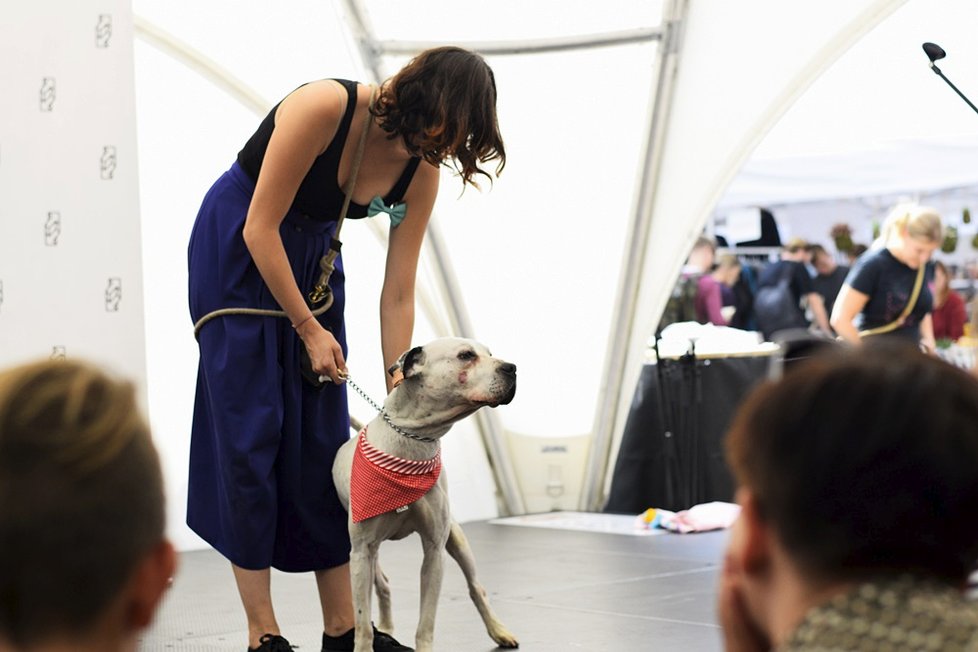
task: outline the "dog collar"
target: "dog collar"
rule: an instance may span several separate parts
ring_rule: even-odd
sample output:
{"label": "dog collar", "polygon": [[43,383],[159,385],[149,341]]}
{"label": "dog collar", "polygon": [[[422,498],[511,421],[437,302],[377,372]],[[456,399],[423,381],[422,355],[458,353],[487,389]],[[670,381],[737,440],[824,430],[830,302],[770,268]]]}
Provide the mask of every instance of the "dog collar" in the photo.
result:
{"label": "dog collar", "polygon": [[343,378],[344,382],[351,386],[359,395],[378,411],[381,416],[394,431],[405,437],[428,443],[433,443],[439,440],[436,438],[425,437],[405,431],[394,423],[390,418],[385,409],[372,400],[357,384],[353,382],[348,373]]}
{"label": "dog collar", "polygon": [[410,460],[391,455],[371,445],[366,438],[366,426],[360,433],[354,455],[351,476],[350,510],[353,522],[359,522],[390,511],[403,511],[407,506],[421,498],[433,487],[439,478],[441,467],[440,449],[431,460]]}
{"label": "dog collar", "polygon": [[390,374],[392,378],[392,383],[393,387],[397,387],[404,381],[404,377],[403,373],[400,369],[396,369]]}

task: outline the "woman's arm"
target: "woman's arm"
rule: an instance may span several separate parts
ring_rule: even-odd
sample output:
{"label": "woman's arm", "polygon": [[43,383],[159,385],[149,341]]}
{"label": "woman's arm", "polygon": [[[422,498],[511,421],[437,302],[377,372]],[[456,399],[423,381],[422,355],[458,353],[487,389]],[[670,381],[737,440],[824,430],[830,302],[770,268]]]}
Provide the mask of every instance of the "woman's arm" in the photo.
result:
{"label": "woman's arm", "polygon": [[294,199],[299,186],[318,155],[323,152],[334,135],[344,108],[342,100],[331,82],[311,84],[297,90],[282,102],[276,114],[275,127],[269,142],[244,227],[243,238],[261,275],[276,301],[287,314],[309,352],[313,370],[339,382],[338,370],[346,369],[341,348],[333,336],[314,319],[310,319],[311,311],[297,285],[280,236],[279,228]]}
{"label": "woman's arm", "polygon": [[821,331],[827,335],[831,335],[832,331],[827,313],[825,309],[824,300],[821,295],[816,292],[812,292],[807,295],[808,303],[815,318],[815,322]]}
{"label": "woman's arm", "polygon": [[927,313],[921,321],[919,326],[920,338],[920,343],[927,353],[934,354],[936,349],[936,343],[934,334],[932,317],[931,313]]}
{"label": "woman's arm", "polygon": [[[390,229],[384,281],[380,301],[381,348],[386,371],[410,345],[413,333],[415,300],[414,295],[418,260],[422,243],[438,190],[439,170],[422,160],[404,197],[407,208],[406,216],[399,225]],[[385,373],[389,393],[393,388],[393,379]]]}
{"label": "woman's arm", "polygon": [[861,340],[853,323],[854,319],[863,309],[868,301],[869,296],[853,288],[847,282],[842,287],[835,301],[830,322],[831,326],[840,337],[853,344],[859,345]]}

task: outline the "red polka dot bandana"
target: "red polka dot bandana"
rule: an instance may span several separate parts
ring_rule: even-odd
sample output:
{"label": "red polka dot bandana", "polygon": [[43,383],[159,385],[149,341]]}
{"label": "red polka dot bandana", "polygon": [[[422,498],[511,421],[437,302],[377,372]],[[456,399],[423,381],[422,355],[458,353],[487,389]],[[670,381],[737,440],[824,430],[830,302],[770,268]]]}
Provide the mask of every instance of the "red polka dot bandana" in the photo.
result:
{"label": "red polka dot bandana", "polygon": [[424,496],[437,482],[441,469],[440,451],[430,460],[408,460],[391,455],[372,446],[366,439],[366,427],[360,433],[353,459],[350,502],[353,521],[360,522],[378,515],[403,508]]}

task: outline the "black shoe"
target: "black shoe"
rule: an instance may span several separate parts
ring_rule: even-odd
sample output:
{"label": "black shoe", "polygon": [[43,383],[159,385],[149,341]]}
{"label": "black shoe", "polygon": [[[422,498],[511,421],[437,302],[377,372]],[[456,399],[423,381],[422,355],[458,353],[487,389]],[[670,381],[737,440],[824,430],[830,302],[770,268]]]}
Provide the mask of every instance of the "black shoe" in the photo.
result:
{"label": "black shoe", "polygon": [[[352,652],[354,648],[354,628],[341,635],[336,637],[323,634],[322,652]],[[390,635],[379,630],[374,626],[373,652],[414,652],[413,648],[402,645]]]}
{"label": "black shoe", "polygon": [[280,635],[266,634],[259,639],[260,645],[256,648],[248,647],[248,652],[292,652],[292,647],[288,641]]}
{"label": "black shoe", "polygon": [[390,635],[379,630],[374,625],[373,632],[374,630],[373,648],[374,652],[414,652],[414,649],[401,644]]}

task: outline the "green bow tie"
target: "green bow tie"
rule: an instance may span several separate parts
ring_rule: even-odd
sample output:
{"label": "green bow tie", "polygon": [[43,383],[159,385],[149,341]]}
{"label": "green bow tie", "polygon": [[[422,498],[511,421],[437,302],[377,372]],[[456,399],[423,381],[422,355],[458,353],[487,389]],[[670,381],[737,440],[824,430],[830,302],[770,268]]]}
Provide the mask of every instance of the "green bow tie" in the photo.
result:
{"label": "green bow tie", "polygon": [[401,202],[389,207],[384,204],[383,199],[379,196],[375,196],[370,202],[367,209],[367,215],[372,217],[382,212],[390,215],[391,223],[392,228],[398,226],[404,219],[406,212],[406,202]]}

